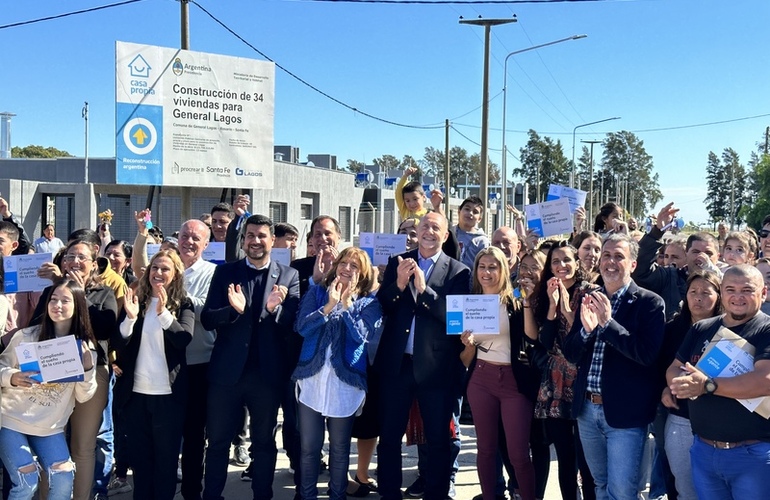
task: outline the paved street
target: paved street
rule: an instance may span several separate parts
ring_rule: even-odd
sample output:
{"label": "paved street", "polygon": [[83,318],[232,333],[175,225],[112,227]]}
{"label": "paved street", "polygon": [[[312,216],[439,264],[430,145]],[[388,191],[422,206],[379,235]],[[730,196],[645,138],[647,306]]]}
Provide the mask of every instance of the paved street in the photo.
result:
{"label": "paved street", "polygon": [[[476,455],[475,450],[475,432],[473,426],[461,426],[463,445],[459,460],[460,464],[460,470],[456,484],[456,500],[469,500],[481,492],[475,466]],[[281,448],[278,455],[278,461],[274,484],[275,500],[293,500],[294,490],[292,475],[288,471],[288,459]],[[227,500],[250,500],[252,496],[249,482],[240,481],[241,472],[245,469],[230,465],[227,485],[224,495]],[[404,468],[404,487],[408,486],[415,479],[417,472],[417,446],[405,446],[403,458]],[[557,467],[552,448],[551,471],[545,498],[554,500],[561,499],[558,488]],[[329,498],[323,495],[327,488],[328,474],[321,474],[318,490],[322,493],[321,498]],[[351,462],[350,469],[354,471],[357,458],[354,440],[351,456]],[[131,492],[110,497],[117,500],[131,499]],[[371,493],[367,498],[377,500],[379,496]],[[182,500],[181,494],[177,494],[174,500]],[[373,464],[371,469],[376,470],[376,464]],[[278,443],[280,447],[280,431],[278,437]]]}

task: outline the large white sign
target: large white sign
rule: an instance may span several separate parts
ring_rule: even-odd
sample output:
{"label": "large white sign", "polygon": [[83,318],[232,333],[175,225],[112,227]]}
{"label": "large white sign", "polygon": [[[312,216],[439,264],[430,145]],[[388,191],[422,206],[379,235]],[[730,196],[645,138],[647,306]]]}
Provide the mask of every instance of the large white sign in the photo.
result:
{"label": "large white sign", "polygon": [[116,179],[119,184],[225,187],[273,189],[274,64],[270,62],[153,46],[116,42]]}

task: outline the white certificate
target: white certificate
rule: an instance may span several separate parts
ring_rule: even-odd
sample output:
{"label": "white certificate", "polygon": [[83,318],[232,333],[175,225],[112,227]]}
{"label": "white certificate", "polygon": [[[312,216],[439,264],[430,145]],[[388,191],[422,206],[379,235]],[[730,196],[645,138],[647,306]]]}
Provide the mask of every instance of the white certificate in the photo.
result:
{"label": "white certificate", "polygon": [[[730,378],[754,371],[754,347],[725,327],[720,329],[712,340],[712,345],[704,353],[698,362],[696,367],[710,377],[714,378],[719,377]],[[755,411],[768,398],[762,397],[748,399],[737,399],[741,404],[751,411]]]}
{"label": "white certificate", "polygon": [[383,265],[387,265],[388,260],[391,256],[403,253],[406,249],[406,235],[402,234],[378,233],[360,233],[359,240],[359,248],[367,252],[374,266]]}
{"label": "white certificate", "polygon": [[272,248],[270,255],[271,260],[277,262],[286,266],[290,266],[291,260],[292,249],[288,248]]}
{"label": "white certificate", "polygon": [[572,216],[570,212],[570,204],[568,198],[561,198],[556,200],[526,206],[525,209],[528,227],[535,230],[540,237],[546,237],[564,234],[570,234],[573,228],[572,221]]}
{"label": "white certificate", "polygon": [[468,330],[478,334],[499,334],[499,322],[500,300],[499,295],[487,295],[474,294],[470,295],[450,295],[446,297],[446,312],[447,334],[452,335],[458,335]]}
{"label": "white certificate", "polygon": [[202,258],[203,260],[219,264],[225,262],[225,250],[226,242],[209,242],[208,246],[204,250],[202,254]]}
{"label": "white certificate", "polygon": [[81,381],[85,379],[79,342],[73,335],[64,336],[45,341],[30,343],[22,343],[16,347],[16,353],[21,371],[36,371],[40,373],[31,377],[41,383]]}
{"label": "white certificate", "polygon": [[5,286],[4,293],[10,293],[34,291],[41,291],[52,284],[50,280],[37,277],[37,272],[44,262],[52,262],[52,253],[35,254],[19,255],[4,257],[3,262]]}
{"label": "white certificate", "polygon": [[546,201],[551,201],[562,198],[567,198],[569,201],[571,214],[575,212],[577,208],[585,206],[586,197],[588,192],[577,189],[554,184],[550,184]]}

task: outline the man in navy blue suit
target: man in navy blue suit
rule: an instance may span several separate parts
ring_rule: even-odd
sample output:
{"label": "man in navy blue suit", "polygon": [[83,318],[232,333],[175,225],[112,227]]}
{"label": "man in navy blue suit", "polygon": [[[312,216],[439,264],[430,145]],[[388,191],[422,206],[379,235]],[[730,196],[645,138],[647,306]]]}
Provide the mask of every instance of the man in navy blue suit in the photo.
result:
{"label": "man in navy blue suit", "polygon": [[470,293],[470,269],[442,252],[442,245],[448,238],[447,221],[443,215],[431,211],[423,217],[417,227],[419,248],[390,259],[378,295],[383,310],[384,328],[374,364],[380,378],[380,439],[378,447],[378,492],[383,500],[401,499],[402,468],[401,459],[401,445],[413,399],[417,399],[421,412],[426,440],[427,462],[424,472],[425,500],[442,500],[447,497],[450,479],[450,422],[464,368],[458,357],[463,348],[459,337],[446,335],[446,296]]}
{"label": "man in navy blue suit", "polygon": [[272,220],[262,215],[252,215],[245,222],[243,249],[246,258],[218,266],[212,278],[211,286],[201,316],[201,322],[206,330],[216,330],[217,335],[210,362],[207,430],[209,443],[206,456],[204,500],[220,500],[226,481],[230,443],[242,422],[242,407],[246,405],[250,414],[250,432],[252,444],[252,489],[255,500],[270,500],[273,496],[272,487],[277,451],[273,434],[282,393],[292,368],[289,359],[289,341],[299,304],[299,280],[297,271],[270,260],[270,252],[275,238]]}
{"label": "man in navy blue suit", "polygon": [[663,298],[639,287],[630,278],[635,267],[639,246],[629,235],[613,234],[604,241],[598,266],[605,286],[586,295],[563,347],[564,356],[571,362],[577,364],[578,372],[574,387],[573,416],[577,418],[580,437],[588,464],[596,484],[596,498],[636,500],[640,465],[648,426],[653,421],[660,396],[659,374],[655,368],[663,338],[665,321]]}

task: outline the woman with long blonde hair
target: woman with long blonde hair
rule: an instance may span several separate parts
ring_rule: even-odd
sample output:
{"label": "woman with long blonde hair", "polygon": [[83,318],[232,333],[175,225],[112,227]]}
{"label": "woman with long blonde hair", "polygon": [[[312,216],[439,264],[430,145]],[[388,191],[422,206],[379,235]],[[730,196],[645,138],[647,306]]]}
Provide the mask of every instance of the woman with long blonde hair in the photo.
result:
{"label": "woman with long blonde hair", "polygon": [[497,475],[495,462],[498,445],[498,422],[502,421],[506,439],[508,454],[515,471],[521,497],[525,500],[535,500],[535,475],[529,452],[529,438],[537,380],[525,359],[521,359],[522,346],[525,341],[523,311],[520,301],[514,298],[507,259],[502,251],[495,247],[488,247],[478,252],[474,265],[472,280],[472,293],[499,296],[499,333],[482,335],[469,331],[462,332],[461,339],[465,347],[459,357],[469,369],[467,395],[473,414],[477,437],[477,467],[483,500],[494,500]]}
{"label": "woman with long blonde hair", "polygon": [[134,498],[162,500],[172,500],[176,492],[176,474],[179,449],[181,442],[187,386],[187,375],[185,349],[192,339],[195,317],[193,306],[184,289],[182,262],[175,251],[161,250],[153,256],[146,271],[139,281],[136,292],[127,291],[119,337],[114,342],[119,346],[117,362],[123,373],[116,383],[114,410],[122,413],[128,445],[128,452],[134,473]]}

